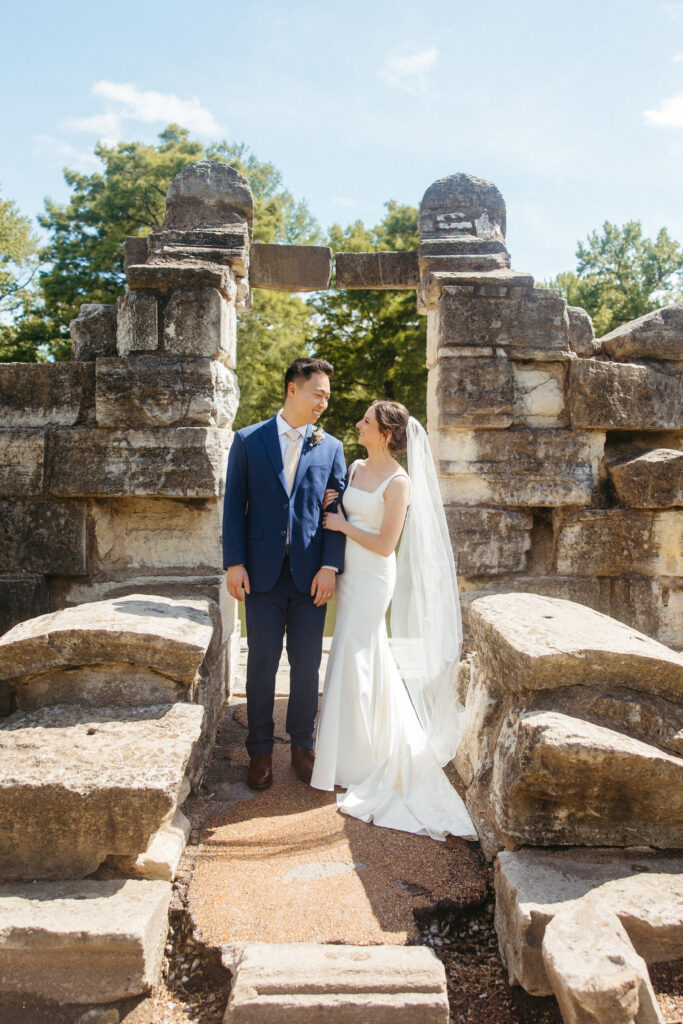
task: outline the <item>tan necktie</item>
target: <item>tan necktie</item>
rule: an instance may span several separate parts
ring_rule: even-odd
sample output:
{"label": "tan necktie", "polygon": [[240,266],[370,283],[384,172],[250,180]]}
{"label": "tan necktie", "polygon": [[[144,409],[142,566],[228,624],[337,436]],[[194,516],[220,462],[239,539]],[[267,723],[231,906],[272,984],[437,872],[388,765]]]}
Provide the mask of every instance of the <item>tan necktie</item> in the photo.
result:
{"label": "tan necktie", "polygon": [[300,456],[299,451],[299,444],[300,432],[292,428],[286,431],[285,434],[289,439],[289,443],[284,456],[284,471],[288,492],[291,494],[292,489]]}

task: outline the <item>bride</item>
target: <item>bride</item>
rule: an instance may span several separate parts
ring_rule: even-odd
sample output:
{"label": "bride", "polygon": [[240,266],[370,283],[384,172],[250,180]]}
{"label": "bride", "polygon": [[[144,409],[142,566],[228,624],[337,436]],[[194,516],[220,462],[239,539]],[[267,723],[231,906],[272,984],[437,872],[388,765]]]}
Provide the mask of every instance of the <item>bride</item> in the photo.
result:
{"label": "bride", "polygon": [[[443,839],[449,834],[477,839],[467,810],[441,768],[453,757],[459,739],[461,708],[455,697],[454,672],[459,660],[461,629],[454,564],[434,468],[425,431],[400,403],[376,400],[358,423],[359,443],[367,449],[367,458],[351,464],[343,497],[344,514],[327,510],[323,522],[324,528],[346,534],[345,567],[337,582],[337,619],[326,672],[311,786],[330,791],[337,785],[346,791],[336,796],[341,812],[377,825]],[[385,616],[391,600],[392,648],[400,662],[401,673],[389,647]],[[407,449],[408,475],[393,456]],[[339,494],[328,490],[324,504],[327,509]],[[403,530],[397,565],[394,551]]]}

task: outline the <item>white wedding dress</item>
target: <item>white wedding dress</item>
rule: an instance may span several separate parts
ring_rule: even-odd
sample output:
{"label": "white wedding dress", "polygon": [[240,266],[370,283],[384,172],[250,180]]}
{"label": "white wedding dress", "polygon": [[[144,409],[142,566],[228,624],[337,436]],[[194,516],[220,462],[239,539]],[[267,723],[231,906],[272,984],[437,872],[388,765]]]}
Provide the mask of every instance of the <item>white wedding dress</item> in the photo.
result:
{"label": "white wedding dress", "polygon": [[[389,647],[385,619],[396,581],[396,557],[376,554],[347,537],[344,571],[337,580],[336,595],[337,607],[336,626],[329,655],[316,743],[316,756],[311,786],[332,792],[336,784],[347,791],[336,798],[341,812],[376,825],[429,836],[442,841],[449,834],[476,839],[476,832],[464,804],[448,780],[427,741]],[[342,500],[348,521],[366,532],[378,534],[384,513],[384,493],[393,475],[371,493],[352,486],[355,462],[349,470],[349,482]]]}

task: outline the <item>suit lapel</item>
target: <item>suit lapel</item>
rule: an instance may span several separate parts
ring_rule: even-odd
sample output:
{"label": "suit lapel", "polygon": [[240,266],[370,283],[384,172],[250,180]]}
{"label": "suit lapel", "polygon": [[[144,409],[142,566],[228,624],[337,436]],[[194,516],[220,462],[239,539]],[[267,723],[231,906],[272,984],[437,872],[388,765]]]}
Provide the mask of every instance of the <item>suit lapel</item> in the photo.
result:
{"label": "suit lapel", "polygon": [[305,432],[302,450],[297,468],[291,494],[293,498],[301,479],[305,473],[308,466],[313,449],[309,443],[309,439],[312,429],[312,425],[308,424]]}
{"label": "suit lapel", "polygon": [[277,419],[274,417],[268,421],[262,433],[262,440],[267,453],[273,466],[273,468],[285,491],[287,493],[287,489],[283,463],[277,427]]}

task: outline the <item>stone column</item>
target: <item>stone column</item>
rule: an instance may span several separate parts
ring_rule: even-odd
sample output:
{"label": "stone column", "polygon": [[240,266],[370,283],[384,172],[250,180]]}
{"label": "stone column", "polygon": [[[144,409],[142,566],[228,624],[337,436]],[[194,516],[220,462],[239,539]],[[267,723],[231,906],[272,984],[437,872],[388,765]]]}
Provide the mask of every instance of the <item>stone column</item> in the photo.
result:
{"label": "stone column", "polygon": [[114,347],[90,338],[97,311],[87,306],[72,326],[73,337],[82,339],[74,351],[75,358],[95,358],[94,425],[84,429],[55,430],[49,469],[49,490],[61,499],[87,499],[90,535],[90,566],[87,578],[75,581],[61,577],[51,581],[51,608],[55,608],[135,590],[170,596],[207,596],[219,603],[223,627],[225,671],[229,677],[229,646],[237,653],[240,640],[235,608],[223,583],[221,544],[222,501],[226,463],[239,396],[235,367],[236,313],[251,306],[248,275],[253,215],[252,194],[246,181],[232,167],[209,161],[188,166],[170,183],[164,225],[146,238],[132,237],[125,242],[126,293],[119,299]]}
{"label": "stone column", "polygon": [[493,183],[465,174],[456,174],[435,182],[425,193],[418,216],[420,232],[418,306],[428,316],[428,425],[458,567],[464,611],[473,597],[489,590],[519,589],[564,596],[602,608],[599,581],[553,576],[550,510],[558,507],[590,505],[596,486],[605,433],[570,429],[566,395],[568,367],[574,356],[570,344],[570,323],[566,304],[554,291],[535,289],[532,275],[509,270],[510,258],[505,245],[506,214],[503,196]]}

